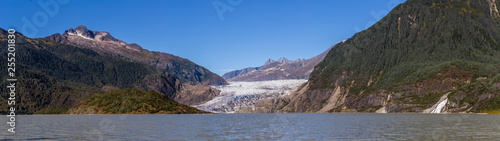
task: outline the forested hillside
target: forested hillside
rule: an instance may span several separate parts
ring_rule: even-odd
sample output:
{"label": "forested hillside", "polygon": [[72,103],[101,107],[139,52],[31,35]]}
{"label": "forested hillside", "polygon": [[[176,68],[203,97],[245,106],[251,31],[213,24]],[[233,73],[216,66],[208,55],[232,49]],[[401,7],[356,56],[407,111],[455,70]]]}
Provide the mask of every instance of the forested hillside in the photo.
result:
{"label": "forested hillside", "polygon": [[[18,80],[17,85],[17,96],[16,103],[17,114],[50,113],[63,113],[67,111],[69,107],[84,99],[97,93],[101,93],[108,89],[137,88],[145,90],[155,90],[163,93],[167,95],[174,95],[180,86],[180,82],[174,77],[162,71],[150,66],[144,64],[131,62],[112,56],[101,55],[94,51],[57,43],[46,39],[32,39],[25,37],[17,33],[16,44],[16,72]],[[0,96],[0,113],[5,114],[8,109],[6,100],[8,94],[6,89],[2,89]],[[0,45],[2,54],[6,54],[7,50],[6,31],[0,28]],[[6,67],[2,67],[1,76],[3,76],[1,87],[5,88],[8,84],[6,80],[7,75]],[[7,66],[6,61],[0,61],[0,66]],[[1,55],[2,60],[7,60],[7,56]]]}

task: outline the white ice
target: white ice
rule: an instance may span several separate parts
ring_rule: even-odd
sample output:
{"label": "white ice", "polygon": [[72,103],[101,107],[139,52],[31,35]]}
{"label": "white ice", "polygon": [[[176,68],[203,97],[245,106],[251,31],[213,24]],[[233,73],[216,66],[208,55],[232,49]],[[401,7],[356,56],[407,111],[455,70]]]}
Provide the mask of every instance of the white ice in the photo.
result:
{"label": "white ice", "polygon": [[261,81],[247,82],[239,81],[229,82],[229,85],[221,86],[211,86],[217,89],[221,90],[220,95],[211,100],[206,103],[200,105],[196,105],[195,107],[203,110],[210,111],[218,113],[232,113],[244,107],[253,107],[257,101],[265,99],[283,97],[290,94],[294,92],[298,86],[308,81],[304,79],[295,79],[293,80],[279,80]]}

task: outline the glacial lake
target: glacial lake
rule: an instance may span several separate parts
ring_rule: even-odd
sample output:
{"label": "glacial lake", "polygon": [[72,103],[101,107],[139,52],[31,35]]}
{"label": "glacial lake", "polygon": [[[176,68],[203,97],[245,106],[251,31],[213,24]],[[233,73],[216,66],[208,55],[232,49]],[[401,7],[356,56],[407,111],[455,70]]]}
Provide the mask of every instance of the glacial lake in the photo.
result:
{"label": "glacial lake", "polygon": [[452,114],[207,114],[203,115],[31,115],[17,116],[16,134],[7,133],[7,118],[4,114],[0,119],[3,123],[0,127],[0,140],[7,140],[11,139],[18,140],[496,140],[500,139],[500,115]]}

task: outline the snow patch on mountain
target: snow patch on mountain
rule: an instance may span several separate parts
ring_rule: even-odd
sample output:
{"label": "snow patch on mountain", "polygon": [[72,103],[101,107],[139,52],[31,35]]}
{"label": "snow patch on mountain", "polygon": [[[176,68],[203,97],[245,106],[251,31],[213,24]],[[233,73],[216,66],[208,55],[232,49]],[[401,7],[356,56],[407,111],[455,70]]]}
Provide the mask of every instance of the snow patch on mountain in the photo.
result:
{"label": "snow patch on mountain", "polygon": [[95,40],[94,39],[87,37],[84,36],[80,33],[76,34],[72,33],[68,33],[68,35],[75,35],[85,39],[91,40]]}
{"label": "snow patch on mountain", "polygon": [[211,86],[221,91],[220,95],[211,100],[206,103],[199,105],[193,106],[202,110],[209,111],[217,113],[233,113],[243,107],[253,107],[257,101],[273,98],[283,97],[292,93],[296,90],[298,86],[308,81],[305,79],[294,79],[290,80],[281,80],[259,81],[249,82],[239,81],[229,82],[229,85],[215,86]]}

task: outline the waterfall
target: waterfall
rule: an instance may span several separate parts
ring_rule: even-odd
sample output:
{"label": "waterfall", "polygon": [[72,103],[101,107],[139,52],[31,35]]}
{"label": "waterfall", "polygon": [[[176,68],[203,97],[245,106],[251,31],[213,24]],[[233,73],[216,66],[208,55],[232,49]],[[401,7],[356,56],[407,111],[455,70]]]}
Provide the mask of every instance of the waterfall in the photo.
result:
{"label": "waterfall", "polygon": [[[424,110],[423,113],[441,113],[443,109],[446,105],[448,101],[448,97],[447,97],[449,93],[447,93],[441,97],[439,101],[430,108]],[[445,111],[444,111],[445,113],[447,112]]]}
{"label": "waterfall", "polygon": [[430,112],[433,113],[441,113],[441,112],[444,107],[445,106],[446,106],[448,100],[446,97],[446,99],[438,103],[437,107]]}

